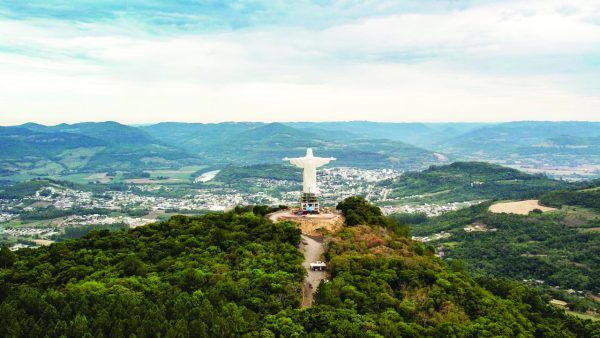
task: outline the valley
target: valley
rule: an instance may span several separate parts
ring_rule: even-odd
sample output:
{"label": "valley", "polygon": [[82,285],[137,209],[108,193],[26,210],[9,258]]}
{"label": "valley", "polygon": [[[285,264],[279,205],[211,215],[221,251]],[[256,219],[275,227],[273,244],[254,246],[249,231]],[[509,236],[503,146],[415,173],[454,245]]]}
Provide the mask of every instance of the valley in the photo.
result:
{"label": "valley", "polygon": [[[354,214],[345,222],[351,229],[337,223],[331,232],[300,226],[304,233],[319,238],[303,237],[299,250],[307,250],[304,265],[311,260],[326,259],[331,265],[325,273],[309,272],[307,281],[297,284],[298,305],[318,309],[320,305],[341,306],[335,295],[357,281],[346,278],[335,252],[340,248],[363,254],[387,255],[406,245],[420,252],[427,252],[451,268],[470,276],[483,286],[493,278],[492,289],[504,278],[534,290],[547,302],[555,298],[575,315],[595,319],[600,307],[597,301],[599,273],[595,252],[600,250],[598,191],[595,167],[584,161],[596,159],[585,147],[582,153],[569,153],[568,158],[580,156],[583,161],[572,161],[574,167],[564,167],[552,153],[534,165],[501,151],[494,155],[483,151],[463,156],[456,148],[438,148],[432,134],[418,134],[440,126],[427,126],[409,137],[395,138],[392,131],[401,127],[407,132],[416,126],[369,125],[359,130],[351,124],[323,124],[323,130],[310,130],[301,124],[227,124],[205,125],[175,124],[125,128],[111,123],[101,125],[37,127],[5,131],[5,140],[23,137],[22,142],[42,139],[52,145],[47,152],[31,151],[31,163],[15,165],[13,157],[0,157],[0,164],[5,168],[0,186],[0,244],[19,254],[33,248],[44,250],[99,234],[122,234],[179,219],[185,215],[193,219],[250,211],[265,216],[256,206],[264,205],[275,209],[297,205],[302,176],[299,170],[281,161],[282,156],[301,152],[306,142],[314,146],[320,156],[337,156],[338,160],[318,171],[321,204],[329,210],[340,206],[340,201],[352,201],[339,212],[364,208],[353,198],[360,195],[374,205],[365,209],[375,213],[362,219]],[[118,142],[99,143],[78,134],[99,127],[114,134]],[[488,126],[464,124],[460,132],[471,133]],[[77,148],[62,150],[63,142],[76,142]],[[137,129],[131,136],[119,136],[129,128]],[[548,161],[558,163],[555,171],[549,170]],[[182,129],[175,140],[169,132]],[[321,281],[325,275],[333,281],[325,285]],[[387,230],[363,228],[367,224]],[[369,138],[375,135],[385,136],[392,139]],[[398,239],[412,237],[411,244]],[[455,161],[461,157],[478,161]],[[80,147],[80,142],[88,142],[90,147]],[[273,220],[285,223],[287,218]]]}
{"label": "valley", "polygon": [[[113,122],[46,125],[30,123],[9,127],[0,127],[0,147],[5,150],[0,156],[0,181],[21,181],[41,177],[59,179],[77,179],[81,182],[99,180],[106,184],[105,175],[119,181],[122,172],[127,176],[144,171],[157,172],[153,177],[127,177],[141,183],[166,177],[164,183],[180,183],[189,179],[186,168],[201,168],[212,167],[216,170],[231,165],[240,166],[281,163],[281,157],[300,152],[309,145],[324,155],[338,158],[336,166],[376,169],[386,168],[403,171],[424,169],[431,165],[443,165],[457,160],[493,162],[531,173],[543,173],[555,178],[561,178],[574,181],[599,177],[600,151],[597,140],[600,136],[600,126],[593,122],[517,122],[494,124],[470,123],[392,123],[356,122],[292,123],[220,123],[216,124],[166,123],[144,126],[128,126]],[[516,137],[520,140],[517,144],[509,143]],[[173,170],[180,173],[169,175]]]}
{"label": "valley", "polygon": [[267,0],[132,1],[0,0],[0,338],[300,338],[600,338],[600,1],[346,0],[271,1]]}

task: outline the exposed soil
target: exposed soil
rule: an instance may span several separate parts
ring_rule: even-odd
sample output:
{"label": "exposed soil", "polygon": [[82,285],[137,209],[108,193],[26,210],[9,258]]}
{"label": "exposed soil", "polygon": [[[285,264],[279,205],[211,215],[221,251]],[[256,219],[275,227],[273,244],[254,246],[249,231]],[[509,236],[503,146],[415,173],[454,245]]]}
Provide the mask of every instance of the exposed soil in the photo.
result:
{"label": "exposed soil", "polygon": [[269,219],[275,222],[282,220],[289,220],[297,223],[302,231],[303,234],[311,236],[322,236],[328,233],[333,233],[342,228],[344,223],[344,217],[338,213],[332,213],[313,215],[298,216],[287,210],[283,210],[269,215]]}
{"label": "exposed soil", "polygon": [[555,208],[547,207],[540,205],[538,200],[523,200],[525,201],[510,202],[506,202],[494,204],[489,207],[489,211],[496,213],[510,213],[522,215],[526,215],[535,209],[538,209],[544,212],[556,210]]}
{"label": "exposed soil", "polygon": [[324,247],[322,238],[316,237],[311,237],[306,235],[302,235],[302,241],[300,245],[300,249],[303,253],[305,257],[303,264],[303,266],[307,271],[307,275],[304,281],[302,292],[302,307],[310,307],[313,303],[313,296],[321,281],[327,277],[327,271],[312,271],[310,268],[310,263],[320,260],[323,260]]}

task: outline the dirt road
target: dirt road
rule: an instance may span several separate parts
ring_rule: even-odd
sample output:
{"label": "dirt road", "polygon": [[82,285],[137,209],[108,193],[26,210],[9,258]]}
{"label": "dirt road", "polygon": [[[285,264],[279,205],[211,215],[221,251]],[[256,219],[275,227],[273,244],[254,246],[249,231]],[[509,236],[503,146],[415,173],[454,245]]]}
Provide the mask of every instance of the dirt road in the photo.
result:
{"label": "dirt road", "polygon": [[324,228],[328,231],[334,231],[343,225],[344,220],[340,214],[326,214],[303,216],[295,216],[287,210],[283,210],[272,214],[267,217],[274,222],[285,220],[290,220],[297,223],[302,231],[300,249],[304,256],[303,266],[307,272],[307,277],[305,278],[302,290],[302,307],[310,307],[313,303],[313,296],[321,281],[328,277],[327,272],[323,271],[312,271],[310,268],[310,263],[321,260],[324,261],[324,248],[323,237],[317,235],[321,233],[316,229]]}
{"label": "dirt road", "polygon": [[303,253],[305,258],[303,265],[308,274],[304,281],[302,293],[302,307],[310,307],[313,303],[313,296],[320,282],[327,277],[327,273],[324,271],[312,271],[310,268],[310,263],[320,260],[323,260],[324,247],[322,238],[312,237],[306,235],[302,235],[302,240],[300,245],[300,249]]}

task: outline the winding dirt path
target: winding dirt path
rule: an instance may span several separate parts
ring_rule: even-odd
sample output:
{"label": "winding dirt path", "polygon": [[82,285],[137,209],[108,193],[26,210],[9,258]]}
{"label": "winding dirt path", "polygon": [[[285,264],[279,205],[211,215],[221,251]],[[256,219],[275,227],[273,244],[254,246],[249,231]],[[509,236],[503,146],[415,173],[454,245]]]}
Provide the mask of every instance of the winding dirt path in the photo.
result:
{"label": "winding dirt path", "polygon": [[288,220],[297,223],[302,231],[301,242],[299,248],[304,255],[304,261],[302,265],[307,270],[307,275],[304,281],[302,289],[302,307],[312,307],[314,294],[322,280],[328,278],[327,271],[312,271],[309,264],[318,261],[324,261],[323,255],[324,253],[324,241],[320,229],[324,229],[327,233],[335,231],[343,226],[344,220],[340,214],[323,214],[311,216],[295,216],[288,210],[284,210],[268,215],[269,219],[274,222],[284,220]]}
{"label": "winding dirt path", "polygon": [[307,270],[307,277],[305,278],[302,290],[302,307],[310,307],[313,303],[313,297],[320,282],[327,277],[327,273],[324,271],[312,271],[309,264],[318,260],[322,260],[322,258],[324,251],[323,239],[318,237],[313,237],[305,235],[302,235],[302,240],[300,246],[300,250],[303,252],[305,259],[302,266]]}

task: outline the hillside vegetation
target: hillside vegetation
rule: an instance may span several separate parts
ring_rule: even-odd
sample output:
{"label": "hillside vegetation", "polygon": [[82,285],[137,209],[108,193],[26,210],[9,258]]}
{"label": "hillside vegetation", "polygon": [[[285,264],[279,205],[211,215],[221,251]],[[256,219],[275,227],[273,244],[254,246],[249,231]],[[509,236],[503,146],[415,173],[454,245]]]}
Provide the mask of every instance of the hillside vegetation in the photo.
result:
{"label": "hillside vegetation", "polygon": [[[194,217],[176,216],[167,221],[120,232],[95,231],[81,238],[33,250],[26,249],[13,253],[6,249],[0,250],[0,336],[65,336],[69,337],[98,336],[264,337],[321,336],[351,337],[448,336],[591,336],[599,330],[598,324],[577,319],[547,305],[537,293],[521,285],[497,280],[486,280],[486,289],[470,278],[458,265],[449,267],[433,255],[432,248],[374,224],[346,227],[331,238],[326,254],[329,263],[330,281],[319,286],[316,295],[316,306],[300,310],[300,286],[305,272],[301,265],[302,255],[298,249],[300,230],[289,222],[272,223],[262,216],[247,212],[249,208],[238,208],[232,212]],[[352,210],[360,217],[367,217],[370,209]],[[265,208],[253,208],[261,215]]]}
{"label": "hillside vegetation", "polygon": [[563,205],[578,206],[590,208],[600,212],[600,181],[591,182],[588,187],[581,189],[562,190],[549,193],[541,197],[540,202],[547,206],[559,207]]}
{"label": "hillside vegetation", "polygon": [[164,144],[137,128],[112,122],[101,123],[81,123],[69,125],[45,126],[30,123],[17,127],[0,127],[0,149],[4,149],[0,155],[0,176],[34,177],[53,176],[82,172],[92,172],[116,170],[127,170],[180,167],[187,164],[200,163],[199,158],[175,147]]}
{"label": "hillside vegetation", "polygon": [[285,180],[299,182],[302,180],[302,174],[301,169],[290,165],[272,164],[256,164],[258,165],[244,166],[228,166],[220,170],[219,173],[215,176],[214,181],[221,182],[228,184],[240,184],[244,179],[257,178],[279,180]]}
{"label": "hillside vegetation", "polygon": [[[600,292],[600,234],[597,230],[600,225],[600,214],[589,209],[569,207],[558,203],[559,210],[543,213],[532,212],[527,215],[519,215],[507,213],[493,213],[488,210],[490,203],[486,203],[431,218],[427,221],[412,228],[413,234],[420,236],[446,231],[452,236],[435,242],[435,246],[444,248],[446,258],[465,260],[472,273],[506,277],[518,280],[541,280],[546,285],[583,291]],[[467,232],[463,229],[475,225],[484,226],[486,231]]]}
{"label": "hillside vegetation", "polygon": [[300,285],[304,271],[301,266],[302,256],[295,246],[300,242],[300,231],[290,223],[274,224],[262,217],[246,214],[226,213],[193,218],[175,217],[166,222],[141,227],[124,232],[111,233],[107,231],[93,232],[80,239],[33,250],[20,250],[14,258],[5,259],[0,269],[0,336],[42,337],[46,335],[57,336],[81,337],[86,335],[119,337],[135,335],[139,337],[174,336],[235,336],[260,330],[265,315],[297,307],[300,301]]}

